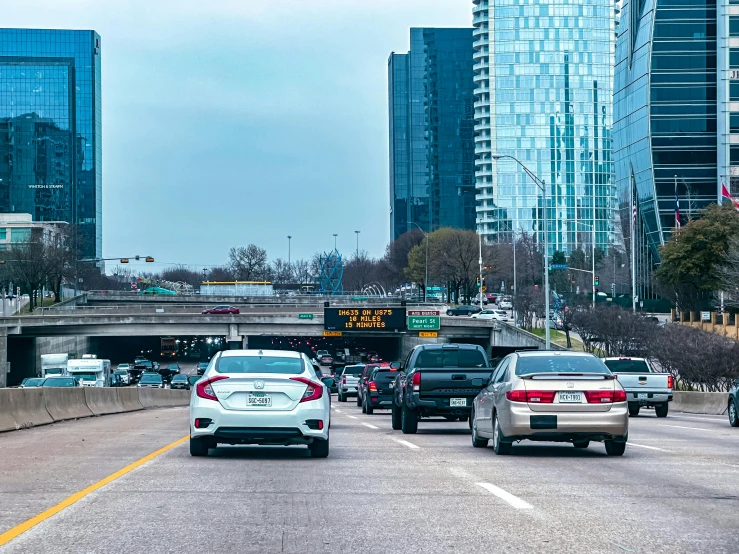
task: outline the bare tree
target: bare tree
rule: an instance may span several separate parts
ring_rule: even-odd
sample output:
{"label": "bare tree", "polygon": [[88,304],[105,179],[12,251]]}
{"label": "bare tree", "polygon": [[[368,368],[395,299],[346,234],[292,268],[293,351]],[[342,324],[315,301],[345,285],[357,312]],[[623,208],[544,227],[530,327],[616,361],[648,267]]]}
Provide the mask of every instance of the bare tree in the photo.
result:
{"label": "bare tree", "polygon": [[285,259],[278,258],[272,262],[272,279],[275,284],[285,284],[292,283],[294,279],[291,265]]}
{"label": "bare tree", "polygon": [[268,262],[266,250],[251,243],[248,247],[235,247],[230,249],[229,254],[229,267],[238,281],[263,281],[268,279],[271,273]]}
{"label": "bare tree", "polygon": [[227,267],[217,266],[219,267],[212,267],[209,271],[207,275],[207,280],[214,282],[232,282],[236,280],[235,276],[231,269]]}

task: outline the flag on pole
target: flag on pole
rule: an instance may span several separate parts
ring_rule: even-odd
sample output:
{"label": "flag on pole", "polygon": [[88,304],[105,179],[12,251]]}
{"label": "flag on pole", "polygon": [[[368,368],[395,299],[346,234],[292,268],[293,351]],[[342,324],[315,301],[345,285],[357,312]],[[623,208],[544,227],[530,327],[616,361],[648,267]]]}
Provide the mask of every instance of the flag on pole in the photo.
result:
{"label": "flag on pole", "polygon": [[723,182],[721,186],[722,188],[721,194],[722,198],[722,199],[726,199],[730,201],[735,208],[739,211],[739,200],[733,198],[730,194],[725,184]]}
{"label": "flag on pole", "polygon": [[680,215],[679,198],[678,193],[677,180],[675,180],[675,228],[679,230],[681,226],[680,219]]}
{"label": "flag on pole", "polygon": [[637,210],[636,203],[635,199],[632,199],[632,229],[635,229],[636,227]]}

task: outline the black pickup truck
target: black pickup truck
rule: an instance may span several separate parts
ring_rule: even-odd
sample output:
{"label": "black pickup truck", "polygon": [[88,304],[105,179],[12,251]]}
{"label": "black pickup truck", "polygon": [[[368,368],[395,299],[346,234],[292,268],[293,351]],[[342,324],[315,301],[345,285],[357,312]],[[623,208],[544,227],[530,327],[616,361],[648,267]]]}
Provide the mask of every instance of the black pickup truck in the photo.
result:
{"label": "black pickup truck", "polygon": [[417,346],[410,352],[394,382],[394,402],[392,408],[392,428],[396,430],[401,429],[404,434],[416,433],[420,417],[442,417],[448,420],[468,420],[471,412],[473,400],[486,384],[490,377],[492,371],[484,349],[478,345],[464,344],[427,344]]}

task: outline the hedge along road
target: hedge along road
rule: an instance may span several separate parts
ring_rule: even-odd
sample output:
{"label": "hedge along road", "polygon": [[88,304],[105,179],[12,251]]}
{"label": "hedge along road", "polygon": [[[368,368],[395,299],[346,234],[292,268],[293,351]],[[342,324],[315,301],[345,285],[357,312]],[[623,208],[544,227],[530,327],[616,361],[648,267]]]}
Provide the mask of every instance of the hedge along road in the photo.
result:
{"label": "hedge along road", "polygon": [[[514,447],[512,456],[496,456],[491,449],[472,449],[466,423],[422,422],[415,436],[392,431],[387,413],[366,416],[353,404],[335,402],[331,429],[332,451],[328,460],[310,459],[306,448],[224,447],[205,458],[191,458],[185,445],[175,447],[9,542],[1,552],[15,553],[36,552],[304,552],[307,545],[321,552],[486,552],[678,552],[707,553],[736,551],[736,513],[739,494],[739,433],[720,417],[672,414],[666,419],[656,419],[651,413],[631,419],[630,444],[623,458],[608,458],[602,445],[594,444],[584,452],[567,445],[523,443]],[[136,428],[150,428],[146,435],[117,431],[118,439],[131,441],[148,454],[186,434],[186,412],[180,408],[79,421],[5,436],[20,436],[47,429],[69,438],[73,426],[158,415],[167,421],[139,420]],[[114,439],[102,449],[69,453],[67,463],[85,462],[89,467],[121,449]],[[57,483],[53,468],[46,467],[56,454],[50,447],[29,452],[15,451],[22,460],[34,454],[43,458],[36,463],[49,483]],[[58,498],[41,506],[32,516],[59,502]],[[79,481],[83,468],[72,475]],[[39,481],[37,491],[49,488]],[[18,478],[32,478],[31,470]]]}

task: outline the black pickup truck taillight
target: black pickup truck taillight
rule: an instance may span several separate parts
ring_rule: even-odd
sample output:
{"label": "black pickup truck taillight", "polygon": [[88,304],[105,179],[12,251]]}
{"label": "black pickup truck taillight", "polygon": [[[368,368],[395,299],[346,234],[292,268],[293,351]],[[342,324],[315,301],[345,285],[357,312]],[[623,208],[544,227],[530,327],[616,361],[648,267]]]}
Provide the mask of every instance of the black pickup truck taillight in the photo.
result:
{"label": "black pickup truck taillight", "polygon": [[417,372],[413,374],[412,379],[412,389],[415,393],[420,391],[421,379],[421,372]]}

